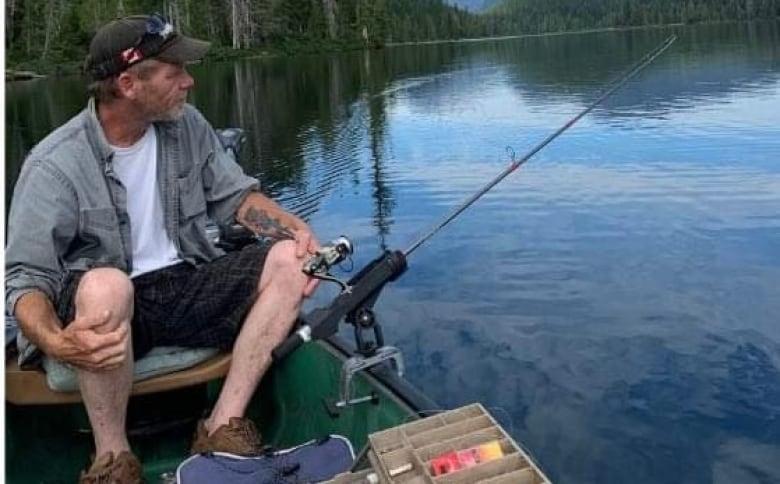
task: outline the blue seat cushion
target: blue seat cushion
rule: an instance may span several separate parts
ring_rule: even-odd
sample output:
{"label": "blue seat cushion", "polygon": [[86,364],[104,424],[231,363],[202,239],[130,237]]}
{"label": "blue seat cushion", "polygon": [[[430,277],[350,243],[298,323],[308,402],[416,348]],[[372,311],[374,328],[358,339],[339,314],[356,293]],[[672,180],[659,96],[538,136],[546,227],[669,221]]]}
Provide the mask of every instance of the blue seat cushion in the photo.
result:
{"label": "blue seat cushion", "polygon": [[[191,367],[212,357],[219,353],[219,349],[207,348],[156,347],[143,357],[135,362],[134,375],[135,382],[185,369]],[[52,391],[63,392],[78,391],[78,382],[76,371],[69,364],[44,356],[42,361],[46,374],[47,385]]]}

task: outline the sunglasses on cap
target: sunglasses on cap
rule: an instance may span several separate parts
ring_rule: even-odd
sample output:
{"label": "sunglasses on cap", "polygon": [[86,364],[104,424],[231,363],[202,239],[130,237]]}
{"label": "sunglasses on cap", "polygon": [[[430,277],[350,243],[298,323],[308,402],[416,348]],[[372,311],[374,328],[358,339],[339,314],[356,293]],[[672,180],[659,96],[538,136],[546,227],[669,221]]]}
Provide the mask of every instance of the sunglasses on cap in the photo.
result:
{"label": "sunglasses on cap", "polygon": [[103,79],[121,73],[133,65],[145,59],[158,55],[166,43],[175,37],[174,27],[168,20],[158,14],[152,14],[145,19],[145,31],[135,42],[131,47],[123,50],[116,55],[92,66],[91,73],[95,79]]}
{"label": "sunglasses on cap", "polygon": [[162,46],[174,32],[173,25],[158,14],[153,14],[146,19],[146,32],[138,39],[133,47],[126,49],[119,54],[120,59],[123,64],[122,71],[140,61],[158,54]]}

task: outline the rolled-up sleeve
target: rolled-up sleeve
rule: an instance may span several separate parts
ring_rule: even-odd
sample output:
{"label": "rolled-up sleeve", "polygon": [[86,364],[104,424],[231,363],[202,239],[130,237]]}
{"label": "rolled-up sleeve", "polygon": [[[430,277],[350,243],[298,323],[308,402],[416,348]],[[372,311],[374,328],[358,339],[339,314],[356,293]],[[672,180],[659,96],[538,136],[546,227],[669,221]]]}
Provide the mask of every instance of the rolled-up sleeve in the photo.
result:
{"label": "rolled-up sleeve", "polygon": [[25,163],[15,188],[8,219],[5,256],[6,310],[12,314],[17,301],[25,293],[35,290],[43,292],[54,302],[59,294],[62,274],[62,257],[78,230],[78,211],[75,192],[60,171],[50,164],[29,158]]}
{"label": "rolled-up sleeve", "polygon": [[208,216],[218,223],[226,223],[231,222],[240,204],[250,192],[259,190],[259,184],[256,179],[246,175],[243,170],[234,159],[223,147],[217,135],[211,127],[208,127],[208,135],[212,148],[213,155],[209,158],[203,167],[203,177],[204,189],[207,205]]}

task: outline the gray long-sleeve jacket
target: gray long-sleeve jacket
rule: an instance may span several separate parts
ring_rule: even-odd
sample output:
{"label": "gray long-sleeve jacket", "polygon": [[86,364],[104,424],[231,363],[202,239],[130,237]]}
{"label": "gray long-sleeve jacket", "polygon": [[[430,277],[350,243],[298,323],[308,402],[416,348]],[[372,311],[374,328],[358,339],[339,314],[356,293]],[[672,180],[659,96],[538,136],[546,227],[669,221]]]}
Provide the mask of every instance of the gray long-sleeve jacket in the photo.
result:
{"label": "gray long-sleeve jacket", "polygon": [[[113,154],[97,118],[94,100],[90,100],[86,108],[35,146],[26,159],[15,187],[8,219],[6,257],[6,306],[12,314],[19,297],[32,290],[42,291],[56,304],[63,280],[68,271],[89,269],[96,266],[115,267],[130,274],[133,264],[130,220],[126,208],[127,193],[113,170],[112,161]],[[193,264],[207,262],[222,254],[208,239],[205,229],[208,217],[218,223],[229,222],[247,193],[258,188],[258,181],[247,176],[225,151],[212,127],[194,107],[187,105],[182,118],[178,121],[155,123],[158,142],[158,185],[163,205],[165,228],[183,260]]]}

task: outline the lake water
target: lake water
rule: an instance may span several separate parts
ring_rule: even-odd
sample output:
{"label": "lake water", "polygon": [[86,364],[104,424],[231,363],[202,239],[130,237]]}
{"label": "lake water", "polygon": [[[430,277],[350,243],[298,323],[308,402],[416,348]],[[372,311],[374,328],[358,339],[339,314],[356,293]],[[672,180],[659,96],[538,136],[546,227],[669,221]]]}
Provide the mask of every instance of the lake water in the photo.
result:
{"label": "lake water", "polygon": [[[767,23],[677,28],[679,39],[668,53],[411,255],[408,273],[387,287],[377,306],[388,341],[405,351],[409,379],[446,408],[480,400],[533,455],[554,481],[570,483],[780,483],[780,25]],[[323,241],[345,233],[354,240],[356,268],[377,256],[383,248],[402,249],[510,164],[509,146],[518,157],[595,99],[605,83],[661,41],[671,28],[389,48],[382,51],[280,59],[257,59],[192,68],[198,84],[190,99],[217,126],[241,126],[249,132],[244,167],[260,178],[267,192],[308,219]],[[77,112],[86,101],[81,78],[68,78],[6,84],[6,188],[9,193],[25,151],[52,128]],[[310,305],[325,304],[337,291],[324,286]]]}

